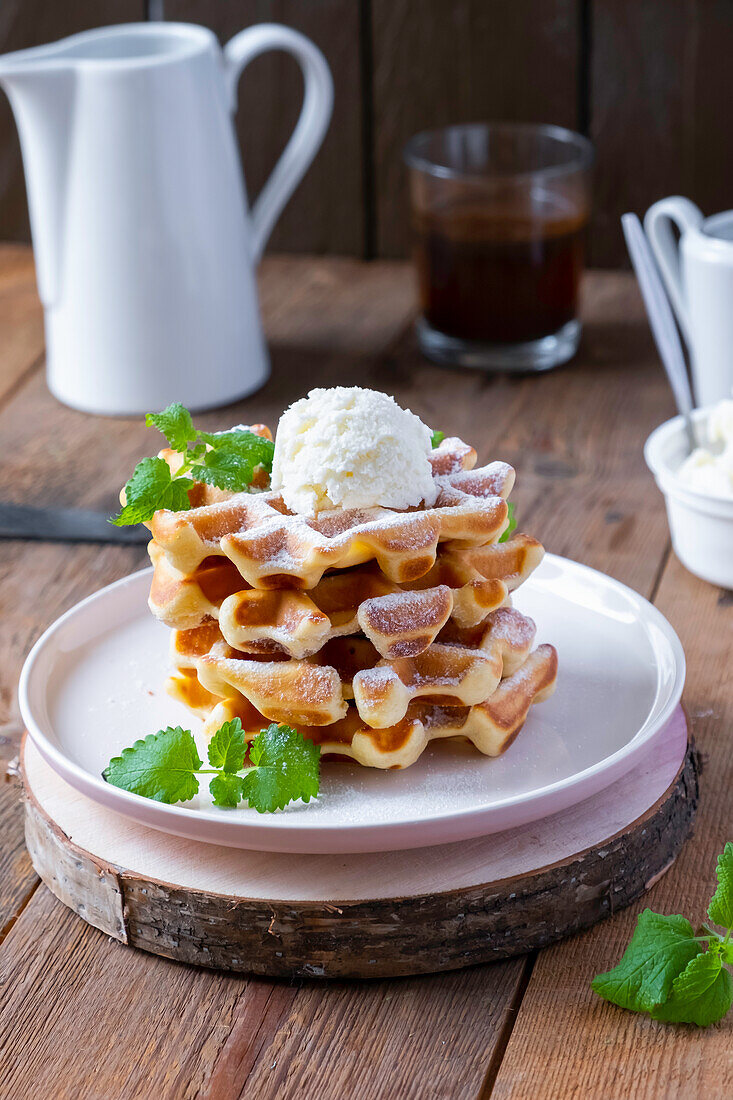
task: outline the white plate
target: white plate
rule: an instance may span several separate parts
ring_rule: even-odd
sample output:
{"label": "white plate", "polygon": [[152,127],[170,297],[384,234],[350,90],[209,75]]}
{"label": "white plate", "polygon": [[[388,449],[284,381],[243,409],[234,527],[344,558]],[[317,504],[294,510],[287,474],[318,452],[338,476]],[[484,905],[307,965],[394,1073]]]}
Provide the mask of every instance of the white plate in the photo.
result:
{"label": "white plate", "polygon": [[177,723],[199,732],[201,723],[163,691],[168,659],[168,629],[153,619],[145,603],[152,570],[146,569],[109,586],[78,604],[53,624],[36,643],[23,668],[19,689],[21,710],[30,736],[48,763],[74,787],[96,801],[143,824],[192,839],[257,850],[306,853],[372,852],[422,847],[481,836],[538,820],[590,797],[626,773],[650,750],[680,699],[686,670],[680,641],[664,617],[642,597],[611,578],[567,559],[549,555],[516,595],[515,605],[538,622],[538,642],[551,641],[559,651],[558,687],[553,698],[532,708],[522,733],[501,758],[486,758],[464,743],[447,742],[429,747],[416,764],[402,771],[381,771],[338,762],[322,764],[321,794],[316,802],[294,804],[278,814],[260,815],[248,807],[226,810],[213,807],[207,791],[185,805],[167,806],[106,784],[100,776],[109,759],[138,738]]}

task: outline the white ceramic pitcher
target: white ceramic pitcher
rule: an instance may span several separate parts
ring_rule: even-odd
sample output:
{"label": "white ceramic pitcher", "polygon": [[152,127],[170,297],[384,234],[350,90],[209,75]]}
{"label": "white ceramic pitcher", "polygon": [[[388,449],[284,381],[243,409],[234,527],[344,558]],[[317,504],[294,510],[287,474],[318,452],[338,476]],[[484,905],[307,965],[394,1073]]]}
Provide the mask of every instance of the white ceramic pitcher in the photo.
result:
{"label": "white ceramic pitcher", "polygon": [[[161,22],[123,25],[85,32],[51,45],[0,56],[0,81],[10,99],[21,138],[39,288],[45,311],[48,383],[52,392],[67,405],[98,414],[139,414],[179,400],[193,409],[222,405],[252,392],[268,378],[269,366],[258,310],[254,268],[278,215],[319,148],[330,119],[333,96],[331,75],[322,54],[305,36],[283,26],[262,23],[243,31],[221,49],[213,33],[199,26]],[[291,52],[303,69],[305,93],[299,121],[275,169],[249,213],[232,119],[238,78],[250,60],[273,47]]]}
{"label": "white ceramic pitcher", "polygon": [[[707,406],[730,396],[733,388],[733,210],[705,218],[692,202],[680,196],[673,196],[657,202],[648,211],[644,220],[644,228],[654,252],[690,353],[694,394],[698,405]],[[672,222],[681,234],[678,244],[673,234]]]}

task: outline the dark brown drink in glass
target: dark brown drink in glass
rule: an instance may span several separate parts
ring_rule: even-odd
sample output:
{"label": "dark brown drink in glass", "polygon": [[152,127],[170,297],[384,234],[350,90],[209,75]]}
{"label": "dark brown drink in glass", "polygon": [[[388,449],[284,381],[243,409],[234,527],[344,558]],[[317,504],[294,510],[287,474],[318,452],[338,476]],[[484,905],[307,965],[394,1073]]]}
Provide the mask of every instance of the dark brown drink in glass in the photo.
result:
{"label": "dark brown drink in glass", "polygon": [[428,324],[445,333],[474,341],[521,343],[551,335],[575,318],[583,260],[585,219],[548,204],[544,217],[512,216],[459,205],[416,216],[414,225],[415,251],[421,306]]}
{"label": "dark brown drink in glass", "polygon": [[[582,138],[580,151],[555,137],[555,128],[514,126],[492,127],[453,127],[412,140],[432,147],[437,165],[407,151],[412,180],[412,229],[422,317],[418,329],[421,345],[430,359],[506,369],[545,369],[571,357],[579,341],[578,300],[588,211],[586,162],[566,168],[562,159],[588,153]],[[447,165],[448,161],[461,161],[462,169]],[[553,158],[559,163],[540,166]]]}

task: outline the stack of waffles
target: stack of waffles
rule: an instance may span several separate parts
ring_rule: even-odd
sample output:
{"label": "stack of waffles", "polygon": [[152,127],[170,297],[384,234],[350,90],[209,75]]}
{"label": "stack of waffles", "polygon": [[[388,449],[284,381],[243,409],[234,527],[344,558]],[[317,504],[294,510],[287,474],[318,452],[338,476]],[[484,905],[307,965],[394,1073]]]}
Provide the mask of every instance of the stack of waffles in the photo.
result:
{"label": "stack of waffles", "polygon": [[149,602],[154,615],[172,628],[171,650],[174,669],[167,690],[203,718],[209,737],[224,722],[239,716],[249,741],[271,722],[286,723],[319,743],[323,754],[350,758],[368,767],[391,768],[412,765],[432,739],[466,738],[482,753],[493,756],[503,752],[521,729],[530,706],[550,696],[556,683],[557,657],[552,645],[533,646],[536,625],[512,606],[511,594],[539,564],[544,551],[537,541],[523,533],[499,542],[509,520],[506,500],[514,483],[514,470],[500,461],[475,470],[476,451],[454,437],[433,450],[431,461],[437,492],[436,505],[400,512],[384,508],[338,509],[307,517],[290,512],[279,494],[271,491],[229,494],[198,484],[192,492],[192,508],[185,512],[158,511],[149,524],[153,538],[148,549],[155,568]]}

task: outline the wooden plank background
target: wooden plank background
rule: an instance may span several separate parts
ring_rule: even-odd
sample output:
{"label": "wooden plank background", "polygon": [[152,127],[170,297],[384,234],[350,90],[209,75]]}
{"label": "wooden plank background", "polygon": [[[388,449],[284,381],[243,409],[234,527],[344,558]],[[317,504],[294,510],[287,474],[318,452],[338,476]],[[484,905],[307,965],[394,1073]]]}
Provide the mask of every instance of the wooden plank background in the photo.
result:
{"label": "wooden plank background", "polygon": [[[498,118],[559,123],[586,132],[596,144],[595,204],[589,257],[595,266],[624,266],[626,257],[617,219],[627,208],[641,213],[655,200],[673,192],[687,194],[708,213],[733,206],[733,133],[727,124],[732,98],[728,59],[733,49],[733,4],[728,0],[435,0],[228,0],[224,5],[195,0],[70,0],[58,5],[39,0],[5,0],[0,7],[0,53],[48,41],[90,26],[157,16],[208,24],[224,41],[243,27],[262,21],[284,22],[304,32],[323,49],[335,77],[336,109],[326,142],[272,235],[270,250],[344,254],[363,258],[405,256],[408,245],[402,144],[415,131],[452,122]],[[302,82],[295,62],[280,53],[257,59],[242,79],[237,125],[250,194],[256,195],[290,133],[299,109]],[[0,96],[0,239],[28,240],[28,223],[18,141],[8,104]]]}

